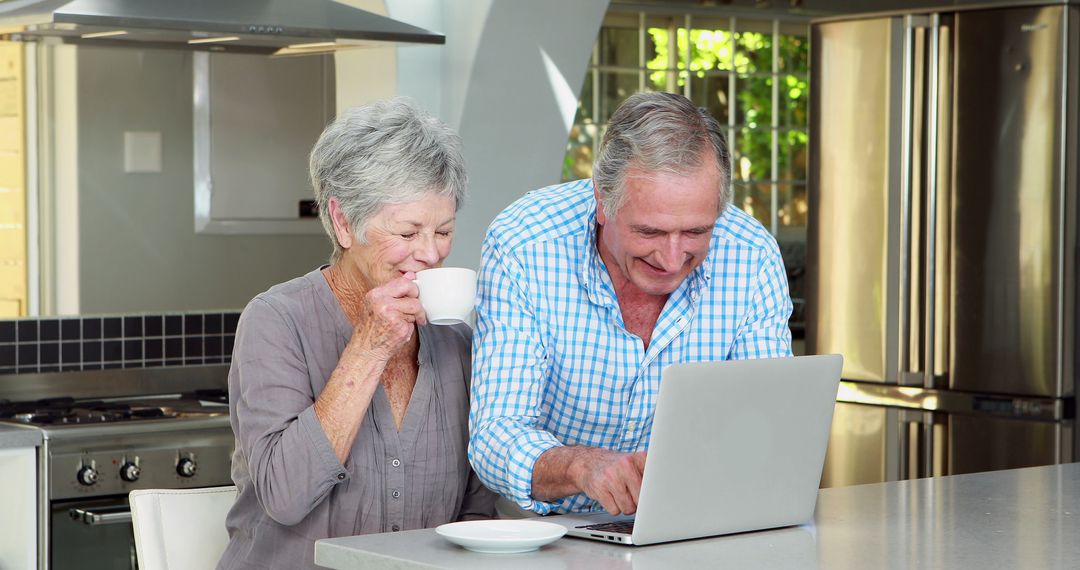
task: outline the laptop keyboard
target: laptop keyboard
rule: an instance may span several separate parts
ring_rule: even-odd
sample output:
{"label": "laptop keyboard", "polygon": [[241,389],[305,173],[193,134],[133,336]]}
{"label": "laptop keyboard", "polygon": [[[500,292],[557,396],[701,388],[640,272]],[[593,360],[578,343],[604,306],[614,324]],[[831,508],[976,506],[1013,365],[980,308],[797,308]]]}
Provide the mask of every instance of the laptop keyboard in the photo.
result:
{"label": "laptop keyboard", "polygon": [[584,525],[576,527],[588,530],[593,530],[603,532],[608,532],[628,534],[632,534],[634,523],[633,519],[628,521],[623,521]]}

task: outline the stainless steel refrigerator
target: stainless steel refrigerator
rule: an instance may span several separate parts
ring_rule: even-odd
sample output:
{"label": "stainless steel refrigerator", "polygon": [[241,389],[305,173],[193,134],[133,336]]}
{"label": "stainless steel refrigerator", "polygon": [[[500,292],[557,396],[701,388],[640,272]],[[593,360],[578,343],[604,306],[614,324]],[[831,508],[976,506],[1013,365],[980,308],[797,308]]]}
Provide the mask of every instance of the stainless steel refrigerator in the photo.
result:
{"label": "stainless steel refrigerator", "polygon": [[1065,3],[1038,5],[1029,2],[1019,6],[948,9],[839,18],[813,22],[812,33],[807,312],[807,353],[843,353],[845,365],[822,484],[832,486],[1068,462],[1080,458],[1074,428],[1077,358],[1077,124],[1079,7]]}

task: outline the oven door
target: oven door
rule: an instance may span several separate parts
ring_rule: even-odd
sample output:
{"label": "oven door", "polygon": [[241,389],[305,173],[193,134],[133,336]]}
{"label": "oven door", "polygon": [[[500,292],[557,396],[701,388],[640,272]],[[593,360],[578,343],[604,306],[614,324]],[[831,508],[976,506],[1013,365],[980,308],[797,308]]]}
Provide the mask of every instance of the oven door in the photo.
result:
{"label": "oven door", "polygon": [[57,570],[77,569],[82,570],[102,569],[117,570],[137,568],[136,554],[128,498],[122,494],[103,498],[53,501],[50,506],[50,568]]}

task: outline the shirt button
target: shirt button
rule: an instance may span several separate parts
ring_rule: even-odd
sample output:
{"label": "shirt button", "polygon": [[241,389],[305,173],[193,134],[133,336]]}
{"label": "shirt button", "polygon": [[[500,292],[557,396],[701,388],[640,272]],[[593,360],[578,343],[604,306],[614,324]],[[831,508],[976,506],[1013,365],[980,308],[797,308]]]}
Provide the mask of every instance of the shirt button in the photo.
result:
{"label": "shirt button", "polygon": [[392,497],[396,499],[400,498],[401,493],[397,490],[394,490],[392,493]]}
{"label": "shirt button", "polygon": [[626,427],[628,431],[637,429],[637,422],[635,421],[631,421],[627,422]]}
{"label": "shirt button", "polygon": [[400,531],[400,526],[396,524],[394,524],[393,526],[392,524],[391,530],[394,532]]}
{"label": "shirt button", "polygon": [[395,458],[396,459],[393,459],[391,463],[394,468],[399,467],[401,464],[400,460]]}
{"label": "shirt button", "polygon": [[677,319],[677,323],[680,325],[682,325],[686,323],[686,319],[682,317],[681,317]]}
{"label": "shirt button", "polygon": [[338,480],[344,480],[346,477],[347,476],[343,473],[339,473],[337,476]]}

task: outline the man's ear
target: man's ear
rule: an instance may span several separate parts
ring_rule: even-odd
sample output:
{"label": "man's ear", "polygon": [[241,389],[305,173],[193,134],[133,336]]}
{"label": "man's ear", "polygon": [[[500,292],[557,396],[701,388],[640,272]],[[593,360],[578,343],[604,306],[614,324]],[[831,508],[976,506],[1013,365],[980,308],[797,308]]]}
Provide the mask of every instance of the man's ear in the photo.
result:
{"label": "man's ear", "polygon": [[596,217],[598,225],[603,226],[606,222],[606,217],[604,211],[602,202],[600,196],[599,191],[596,186],[594,180],[593,186],[594,198],[596,205]]}
{"label": "man's ear", "polygon": [[344,249],[351,248],[355,240],[352,228],[347,219],[336,197],[328,201],[329,214],[331,219],[336,240],[340,247]]}

